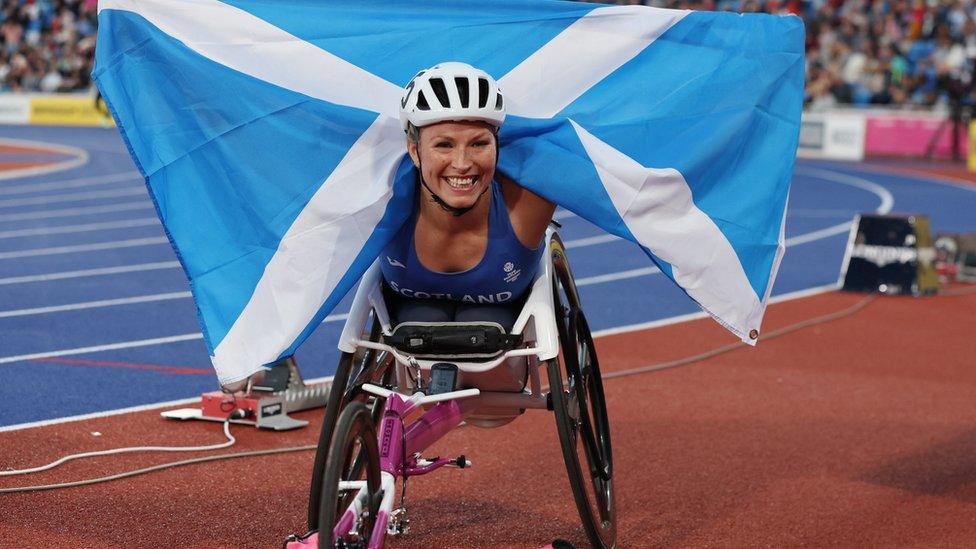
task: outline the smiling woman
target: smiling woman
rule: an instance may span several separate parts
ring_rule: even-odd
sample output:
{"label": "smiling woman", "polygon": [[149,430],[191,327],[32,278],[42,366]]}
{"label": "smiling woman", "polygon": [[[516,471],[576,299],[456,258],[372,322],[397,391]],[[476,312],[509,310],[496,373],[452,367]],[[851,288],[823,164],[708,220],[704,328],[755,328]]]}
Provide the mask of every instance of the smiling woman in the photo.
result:
{"label": "smiling woman", "polygon": [[406,87],[401,106],[401,121],[407,136],[407,150],[414,164],[421,189],[413,215],[383,252],[382,271],[397,322],[493,321],[510,330],[515,319],[516,309],[535,274],[542,249],[540,245],[555,206],[496,171],[498,156],[498,130],[505,118],[504,98],[492,76],[467,64],[451,62],[438,65],[417,74]]}

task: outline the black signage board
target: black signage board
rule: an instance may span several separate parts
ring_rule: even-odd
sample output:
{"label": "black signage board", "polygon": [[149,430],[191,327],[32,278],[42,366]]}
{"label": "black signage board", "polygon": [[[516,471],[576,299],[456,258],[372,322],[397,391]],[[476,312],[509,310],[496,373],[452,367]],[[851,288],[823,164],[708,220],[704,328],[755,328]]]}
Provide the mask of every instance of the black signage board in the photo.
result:
{"label": "black signage board", "polygon": [[930,235],[927,217],[920,215],[891,215],[861,214],[855,220],[850,237],[841,276],[843,290],[894,294],[921,295],[935,293],[938,284],[933,265],[935,253]]}

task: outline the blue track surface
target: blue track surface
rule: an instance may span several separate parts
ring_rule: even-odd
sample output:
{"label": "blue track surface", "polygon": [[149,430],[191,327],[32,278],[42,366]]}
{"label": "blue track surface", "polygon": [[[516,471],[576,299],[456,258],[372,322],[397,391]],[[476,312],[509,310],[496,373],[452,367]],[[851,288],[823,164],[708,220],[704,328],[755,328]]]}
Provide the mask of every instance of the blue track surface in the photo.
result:
{"label": "blue track surface", "polygon": [[[193,396],[217,388],[184,277],[157,221],[143,183],[114,129],[22,127],[0,127],[0,137],[67,145],[87,150],[89,162],[76,168],[42,175],[0,180],[0,370],[3,374],[1,426],[108,410]],[[929,214],[934,232],[976,230],[976,193],[974,189],[915,177],[875,173],[855,164],[800,161],[794,179],[786,228],[789,246],[772,293],[780,295],[836,282],[847,238],[846,226],[856,212],[873,212],[889,203],[893,212]],[[571,248],[570,255],[592,326],[597,330],[667,318],[697,311],[697,306],[660,273],[587,283],[587,278],[651,267],[643,254],[630,243],[615,241]],[[332,374],[337,356],[335,348],[341,321],[326,322],[296,354],[305,378]],[[571,216],[562,218],[562,238],[568,242],[604,233],[586,222]],[[25,356],[111,345],[122,347],[39,360]],[[183,335],[180,341],[132,346],[132,342]],[[124,303],[95,305],[91,303],[125,299]],[[151,265],[147,270],[132,271],[133,265]],[[347,311],[348,298],[334,312]],[[105,269],[122,269],[128,272],[109,273]],[[74,272],[99,270],[82,276]]]}

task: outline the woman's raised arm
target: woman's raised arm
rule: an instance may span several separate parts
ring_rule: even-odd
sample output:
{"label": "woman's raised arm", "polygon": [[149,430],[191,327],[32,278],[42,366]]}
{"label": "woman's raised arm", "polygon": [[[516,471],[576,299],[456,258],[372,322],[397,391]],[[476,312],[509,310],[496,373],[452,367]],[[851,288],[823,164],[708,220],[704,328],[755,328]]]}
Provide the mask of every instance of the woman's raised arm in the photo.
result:
{"label": "woman's raised arm", "polygon": [[498,171],[495,176],[501,184],[513,228],[520,242],[530,248],[536,248],[542,241],[555,209],[556,205],[520,185],[515,181]]}

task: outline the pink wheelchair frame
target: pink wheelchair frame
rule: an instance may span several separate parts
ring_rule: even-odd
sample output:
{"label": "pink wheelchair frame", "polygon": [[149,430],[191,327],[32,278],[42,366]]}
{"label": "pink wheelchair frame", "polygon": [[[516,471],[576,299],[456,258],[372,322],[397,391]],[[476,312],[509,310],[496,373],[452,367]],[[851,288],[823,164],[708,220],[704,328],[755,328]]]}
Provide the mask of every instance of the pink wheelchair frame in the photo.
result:
{"label": "pink wheelchair frame", "polygon": [[[546,237],[546,250],[531,290],[511,332],[522,336],[522,345],[473,360],[465,355],[411,354],[386,343],[393,331],[382,295],[380,274],[376,263],[365,273],[338,345],[343,354],[334,378],[313,469],[308,512],[309,535],[288,537],[286,549],[309,547],[383,547],[387,535],[406,534],[409,523],[403,501],[408,477],[426,474],[445,466],[466,468],[470,463],[464,456],[424,458],[420,453],[462,423],[492,428],[512,421],[527,408],[553,410],[572,491],[584,529],[594,547],[614,547],[616,535],[616,512],[612,482],[612,458],[609,426],[597,358],[562,243],[552,229]],[[433,365],[446,363],[457,369],[453,391],[431,392]],[[545,363],[551,388],[564,389],[545,391],[538,368]],[[397,481],[401,483],[400,503],[395,510]],[[363,332],[371,318],[373,325],[366,338]],[[419,409],[425,410],[417,419],[407,419]]]}

